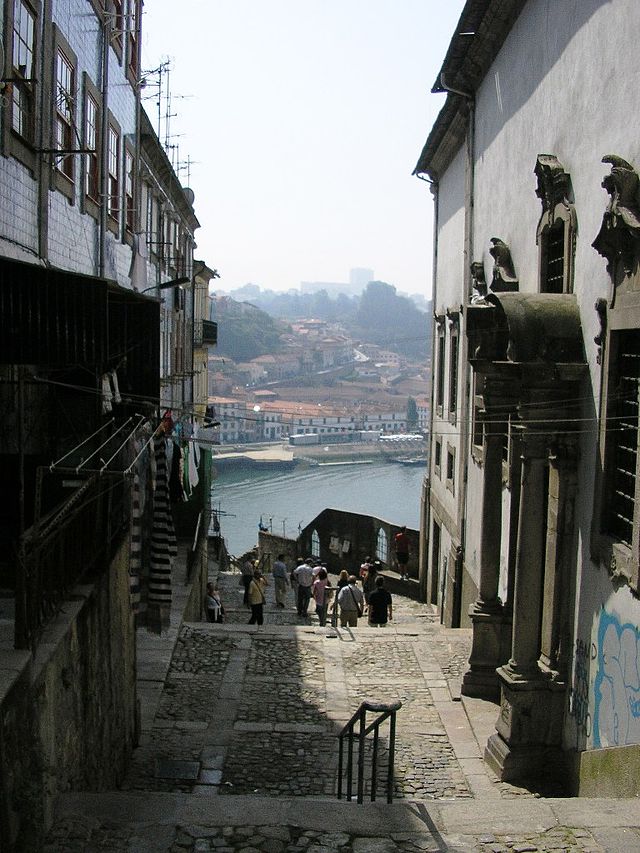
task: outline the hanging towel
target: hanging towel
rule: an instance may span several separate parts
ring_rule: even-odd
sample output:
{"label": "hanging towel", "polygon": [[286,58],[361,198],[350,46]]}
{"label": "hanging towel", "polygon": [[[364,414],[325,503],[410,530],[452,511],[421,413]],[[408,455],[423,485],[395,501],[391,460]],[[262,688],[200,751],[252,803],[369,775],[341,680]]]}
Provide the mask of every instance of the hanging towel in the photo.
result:
{"label": "hanging towel", "polygon": [[149,602],[161,606],[170,606],[172,594],[171,587],[171,572],[172,564],[177,552],[175,532],[170,507],[167,475],[165,437],[157,434],[154,438],[154,452],[156,463],[156,484],[154,497],[149,586]]}
{"label": "hanging towel", "polygon": [[137,614],[140,608],[140,583],[141,561],[141,518],[140,495],[140,479],[138,474],[134,474],[133,484],[131,496],[132,498],[130,552],[129,577],[130,581],[130,603],[133,612]]}
{"label": "hanging towel", "polygon": [[188,462],[188,472],[190,488],[193,490],[199,483],[198,466],[198,462],[196,458],[196,443],[191,443],[189,447]]}
{"label": "hanging towel", "polygon": [[112,401],[113,397],[111,388],[110,379],[108,374],[104,374],[101,381],[102,389],[102,412],[107,413],[112,411]]}

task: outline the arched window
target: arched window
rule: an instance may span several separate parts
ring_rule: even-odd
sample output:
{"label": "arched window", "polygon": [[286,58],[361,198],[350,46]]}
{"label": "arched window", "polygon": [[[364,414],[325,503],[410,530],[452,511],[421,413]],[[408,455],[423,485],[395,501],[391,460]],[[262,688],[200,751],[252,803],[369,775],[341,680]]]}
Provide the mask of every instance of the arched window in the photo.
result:
{"label": "arched window", "polygon": [[317,530],[314,529],[312,532],[311,541],[311,553],[314,558],[320,558],[320,539]]}
{"label": "arched window", "polygon": [[385,564],[388,560],[388,542],[386,533],[384,529],[380,528],[378,532],[376,544],[376,558]]}
{"label": "arched window", "polygon": [[574,258],[577,229],[577,222],[570,176],[554,155],[538,155],[535,171],[538,181],[537,193],[542,205],[542,214],[538,225],[536,238],[539,249],[539,290],[544,293],[573,293]]}

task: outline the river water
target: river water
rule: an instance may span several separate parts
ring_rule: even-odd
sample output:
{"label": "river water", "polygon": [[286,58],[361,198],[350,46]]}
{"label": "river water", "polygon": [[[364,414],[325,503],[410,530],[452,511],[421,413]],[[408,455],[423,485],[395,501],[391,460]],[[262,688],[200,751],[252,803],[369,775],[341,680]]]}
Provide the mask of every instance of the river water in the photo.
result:
{"label": "river water", "polygon": [[415,529],[419,528],[420,496],[426,466],[408,466],[387,462],[297,467],[287,471],[253,470],[245,468],[226,468],[216,472],[212,490],[213,508],[220,511],[222,533],[231,554],[238,555],[257,545],[259,519],[279,535],[295,538],[299,530],[326,508],[331,508],[374,516],[395,524],[403,524]]}

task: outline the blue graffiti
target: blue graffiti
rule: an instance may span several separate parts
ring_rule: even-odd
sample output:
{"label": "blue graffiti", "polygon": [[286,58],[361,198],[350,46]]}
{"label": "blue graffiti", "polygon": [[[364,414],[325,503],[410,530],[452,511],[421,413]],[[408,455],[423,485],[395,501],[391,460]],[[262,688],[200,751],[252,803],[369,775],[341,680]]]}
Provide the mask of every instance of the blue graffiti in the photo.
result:
{"label": "blue graffiti", "polygon": [[630,623],[620,624],[620,619],[602,609],[598,629],[598,666],[594,686],[594,718],[593,735],[595,748],[640,743],[640,677],[638,667],[640,659],[640,628]]}

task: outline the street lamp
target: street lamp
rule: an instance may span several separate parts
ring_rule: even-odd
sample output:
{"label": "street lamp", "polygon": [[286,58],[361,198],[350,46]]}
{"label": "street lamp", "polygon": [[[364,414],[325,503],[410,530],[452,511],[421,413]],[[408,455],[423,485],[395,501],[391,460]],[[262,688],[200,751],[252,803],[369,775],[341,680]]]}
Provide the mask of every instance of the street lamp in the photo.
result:
{"label": "street lamp", "polygon": [[186,277],[182,277],[155,284],[140,291],[141,295],[151,290],[156,290],[174,289],[190,282],[190,278]]}

